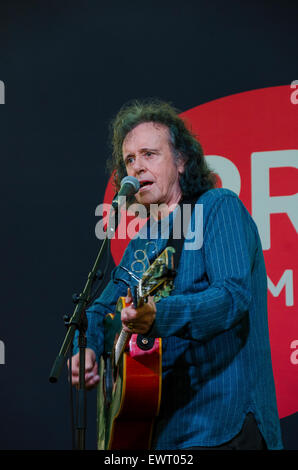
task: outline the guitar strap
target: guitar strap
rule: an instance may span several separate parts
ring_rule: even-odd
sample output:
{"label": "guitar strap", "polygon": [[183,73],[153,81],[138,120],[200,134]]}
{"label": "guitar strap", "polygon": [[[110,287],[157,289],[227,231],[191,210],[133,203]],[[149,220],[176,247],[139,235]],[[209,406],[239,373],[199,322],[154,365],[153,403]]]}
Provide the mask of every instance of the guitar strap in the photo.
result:
{"label": "guitar strap", "polygon": [[[180,221],[178,220],[180,226],[177,232],[179,236],[178,238],[174,238],[174,228],[177,229],[176,217],[180,217],[178,213],[175,217],[175,220],[173,220],[173,224],[166,247],[172,246],[175,250],[174,259],[174,265],[176,272],[178,269],[181,255],[185,239],[184,234],[183,228],[185,228],[185,233],[186,233],[190,223],[192,214],[197,200],[197,197],[192,199],[182,199],[179,204],[180,208],[180,215],[181,213]],[[190,211],[186,209],[186,205],[191,205],[191,209]]]}

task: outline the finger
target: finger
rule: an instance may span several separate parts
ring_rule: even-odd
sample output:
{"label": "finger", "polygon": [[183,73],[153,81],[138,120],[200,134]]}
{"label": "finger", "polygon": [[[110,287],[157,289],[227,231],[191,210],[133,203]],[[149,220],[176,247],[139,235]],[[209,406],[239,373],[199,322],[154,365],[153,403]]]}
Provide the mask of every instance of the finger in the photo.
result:
{"label": "finger", "polygon": [[127,305],[132,303],[133,301],[132,292],[131,294],[131,290],[129,287],[127,290],[127,295],[125,299],[125,302]]}
{"label": "finger", "polygon": [[[95,386],[99,383],[100,379],[99,375],[96,373],[90,372],[92,373],[89,373],[85,374],[85,383],[84,383],[86,390]],[[74,387],[75,385],[78,390],[79,386],[79,377],[73,377],[72,382],[72,384]]]}
{"label": "finger", "polygon": [[124,331],[128,333],[132,333],[135,332],[135,326],[129,322],[127,323],[122,323],[122,327]]}
{"label": "finger", "polygon": [[[72,377],[72,385],[78,385],[79,383],[79,375],[77,374],[73,374]],[[93,378],[94,374],[87,373],[86,375],[85,373],[85,384]]]}
{"label": "finger", "polygon": [[[85,366],[85,380],[86,382],[91,379],[98,374],[98,365],[96,361],[94,363],[92,359],[90,359],[90,358],[88,354],[87,354]],[[79,365],[78,363],[76,367],[72,369],[72,384],[75,385],[79,383]]]}
{"label": "finger", "polygon": [[[71,368],[74,370],[78,367],[79,363],[79,354],[77,353],[76,355],[72,356],[71,361]],[[67,363],[68,369],[70,366],[70,361],[68,358]]]}
{"label": "finger", "polygon": [[97,362],[95,362],[94,367],[93,365],[92,369],[86,369],[85,374],[85,380],[88,380],[92,378],[98,374],[98,369]]}
{"label": "finger", "polygon": [[94,367],[94,362],[92,361],[86,360],[85,367],[85,371],[88,372],[92,372]]}
{"label": "finger", "polygon": [[87,388],[90,387],[97,385],[99,382],[100,378],[98,374],[90,373],[87,375],[86,376],[85,381],[85,385]]}
{"label": "finger", "polygon": [[72,383],[75,384],[78,380],[79,374],[74,372],[72,374]]}
{"label": "finger", "polygon": [[93,350],[89,349],[86,349],[85,356],[85,369],[87,372],[91,372],[93,369],[96,363],[96,356]]}
{"label": "finger", "polygon": [[89,385],[90,387],[94,387],[97,386],[100,381],[100,379],[99,375],[95,375],[91,381],[90,381]]}
{"label": "finger", "polygon": [[78,379],[79,373],[79,368],[72,368],[71,374],[72,378],[72,383],[74,383],[74,381]]}
{"label": "finger", "polygon": [[125,307],[121,312],[121,321],[126,323],[132,321],[134,321],[137,317],[137,311],[132,307]]}
{"label": "finger", "polygon": [[97,374],[98,372],[98,366],[97,362],[95,362],[93,370],[94,374]]}

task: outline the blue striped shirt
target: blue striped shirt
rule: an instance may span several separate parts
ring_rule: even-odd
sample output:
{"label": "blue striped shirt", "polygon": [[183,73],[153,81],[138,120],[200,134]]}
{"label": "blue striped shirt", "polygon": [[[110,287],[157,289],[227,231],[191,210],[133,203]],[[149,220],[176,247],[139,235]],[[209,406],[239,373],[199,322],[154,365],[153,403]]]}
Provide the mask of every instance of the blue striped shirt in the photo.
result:
{"label": "blue striped shirt", "polygon": [[[213,189],[202,195],[197,202],[203,206],[202,227],[198,227],[195,210],[192,214],[191,230],[202,229],[203,243],[196,249],[184,249],[181,254],[179,268],[175,281],[175,287],[170,296],[159,301],[156,305],[156,319],[149,335],[162,338],[162,361],[163,373],[161,406],[153,437],[152,449],[181,449],[196,446],[215,446],[229,441],[240,431],[247,413],[252,412],[269,449],[281,449],[282,445],[271,360],[267,314],[267,280],[261,244],[256,226],[250,215],[236,194],[226,189]],[[106,313],[114,311],[117,298],[126,294],[125,284],[115,282],[116,278],[123,275],[118,268],[114,269],[111,280],[101,295],[87,311],[88,323],[87,343],[100,357],[103,343],[102,321]],[[161,237],[156,239],[151,232],[151,240],[138,235],[129,243],[120,264],[139,273],[166,246],[167,240]],[[140,233],[150,234],[150,229],[146,225]]]}

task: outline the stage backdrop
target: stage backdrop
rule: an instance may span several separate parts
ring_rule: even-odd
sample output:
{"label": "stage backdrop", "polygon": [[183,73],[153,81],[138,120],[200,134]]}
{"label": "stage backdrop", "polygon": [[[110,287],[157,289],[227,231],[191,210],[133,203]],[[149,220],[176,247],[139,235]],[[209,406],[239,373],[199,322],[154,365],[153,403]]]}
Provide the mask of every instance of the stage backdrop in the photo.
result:
{"label": "stage backdrop", "polygon": [[[0,78],[1,232],[1,277],[2,307],[0,327],[0,449],[71,449],[71,430],[70,394],[65,366],[57,384],[49,384],[50,371],[66,332],[62,315],[73,312],[72,294],[82,290],[100,246],[95,230],[99,219],[96,209],[100,203],[111,201],[111,183],[105,168],[110,151],[108,126],[110,121],[123,103],[134,98],[157,97],[173,103],[198,136],[210,165],[219,176],[219,184],[237,192],[259,227],[268,275],[268,319],[279,415],[286,449],[297,449],[298,413],[298,388],[296,379],[298,367],[297,292],[297,213],[298,117],[297,23],[298,6],[293,2],[214,2],[197,1],[146,3],[117,1],[103,7],[97,0],[49,1],[3,1],[0,7]],[[94,449],[96,445],[95,392],[89,392],[87,404],[87,448]],[[126,243],[111,242],[112,256],[109,271],[119,261]]]}

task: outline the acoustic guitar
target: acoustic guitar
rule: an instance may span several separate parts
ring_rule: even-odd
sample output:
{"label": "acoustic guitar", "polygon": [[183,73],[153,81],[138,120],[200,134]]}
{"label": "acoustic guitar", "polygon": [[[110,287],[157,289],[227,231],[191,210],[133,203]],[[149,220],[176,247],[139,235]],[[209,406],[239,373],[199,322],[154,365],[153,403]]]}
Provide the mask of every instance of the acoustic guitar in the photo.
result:
{"label": "acoustic guitar", "polygon": [[[161,397],[162,375],[162,343],[161,338],[151,338],[138,334],[127,333],[123,330],[121,320],[121,311],[125,306],[125,296],[118,299],[115,313],[106,315],[104,322],[105,337],[104,352],[100,359],[99,369],[100,381],[98,388],[98,450],[150,449],[154,421],[159,412]],[[168,296],[173,288],[173,282],[175,274],[173,263],[174,248],[168,246],[155,260],[132,289],[135,307],[139,307],[152,295],[156,303],[162,298]]]}

